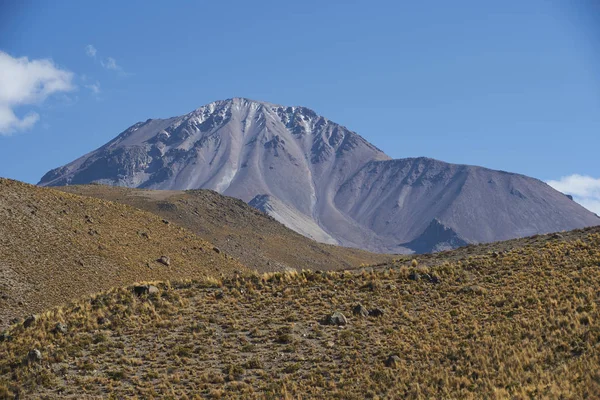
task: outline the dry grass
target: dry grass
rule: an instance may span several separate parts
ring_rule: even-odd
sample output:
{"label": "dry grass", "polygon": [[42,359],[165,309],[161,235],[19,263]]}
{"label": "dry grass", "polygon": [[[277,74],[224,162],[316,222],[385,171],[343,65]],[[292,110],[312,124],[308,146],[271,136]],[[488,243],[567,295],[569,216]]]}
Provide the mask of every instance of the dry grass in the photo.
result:
{"label": "dry grass", "polygon": [[[217,254],[212,245],[189,231],[174,224],[165,224],[160,217],[125,205],[33,186],[0,178],[0,328],[6,327],[13,318],[35,313],[83,296],[142,280],[163,280],[206,277],[210,275],[231,274],[235,271],[248,270],[242,264],[223,253]],[[155,261],[163,255],[169,257],[171,261],[168,267]]]}
{"label": "dry grass", "polygon": [[356,267],[362,264],[375,264],[387,262],[392,258],[388,255],[376,254],[360,250],[322,244],[309,239],[287,228],[272,218],[254,209],[239,199],[223,196],[213,191],[207,190],[173,191],[154,191],[99,185],[57,187],[57,189],[79,194],[127,204],[156,214],[190,230],[204,239],[213,243],[230,255],[237,258],[248,267],[262,272],[309,268],[324,270],[345,269]]}
{"label": "dry grass", "polygon": [[[541,236],[520,246],[468,255],[461,258],[447,252],[446,261],[428,256],[412,260],[408,259],[371,271],[273,273],[232,278],[159,284],[160,294],[136,298],[130,289],[122,288],[45,313],[31,327],[13,326],[8,333],[13,339],[0,343],[0,396],[79,398],[87,397],[188,398],[323,398],[358,399],[368,398],[553,399],[599,398],[600,394],[600,290],[600,227],[572,233],[560,238]],[[345,314],[349,323],[342,328],[320,324],[324,317],[337,310]],[[358,317],[351,313],[357,303],[384,311],[381,317]],[[40,349],[43,361],[29,365],[22,364],[30,349]],[[50,333],[58,321],[69,325],[66,335]],[[397,354],[395,368],[386,367],[387,358]]]}

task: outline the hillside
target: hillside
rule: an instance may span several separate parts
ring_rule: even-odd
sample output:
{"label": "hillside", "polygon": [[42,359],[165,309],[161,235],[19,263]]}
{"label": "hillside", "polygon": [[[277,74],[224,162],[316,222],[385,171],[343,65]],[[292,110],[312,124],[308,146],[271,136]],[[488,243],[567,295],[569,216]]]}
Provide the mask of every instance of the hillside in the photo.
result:
{"label": "hillside", "polygon": [[151,212],[188,229],[204,239],[216,245],[228,254],[240,260],[244,265],[262,272],[290,269],[319,269],[324,270],[353,268],[365,264],[376,264],[389,261],[391,256],[371,253],[357,249],[345,248],[315,242],[287,228],[279,222],[249,206],[241,200],[221,195],[213,191],[205,190],[173,191],[157,191],[98,185],[56,187],[57,189],[77,194],[123,203]]}
{"label": "hillside", "polygon": [[466,243],[492,242],[540,234],[600,225],[599,217],[540,180],[518,174],[469,165],[452,164],[424,157],[393,160],[382,151],[355,132],[305,107],[290,107],[242,98],[235,98],[210,103],[184,115],[165,119],[150,119],[133,125],[99,148],[61,167],[51,170],[40,179],[40,186],[58,186],[97,183],[138,188],[167,190],[210,189],[242,200],[267,213],[291,229],[317,241],[384,253],[407,253],[454,248]]}
{"label": "hillside", "polygon": [[158,294],[136,296],[131,287],[121,288],[48,311],[27,327],[21,324],[5,332],[0,349],[0,394],[4,396],[79,398],[83,395],[152,398],[335,398],[352,399],[377,398],[518,398],[596,398],[600,390],[600,297],[600,227],[560,234],[539,236],[511,242],[468,247],[435,255],[404,257],[387,266],[342,272],[317,272],[254,274],[219,280],[157,283]]}
{"label": "hillside", "polygon": [[[213,245],[189,231],[174,224],[163,222],[161,217],[125,205],[88,197],[79,196],[47,188],[41,188],[10,180],[0,178],[0,310],[0,327],[6,327],[13,318],[35,313],[80,297],[137,281],[199,278],[248,270],[242,264],[221,252],[213,251]],[[163,256],[170,258],[169,266],[157,261]]]}

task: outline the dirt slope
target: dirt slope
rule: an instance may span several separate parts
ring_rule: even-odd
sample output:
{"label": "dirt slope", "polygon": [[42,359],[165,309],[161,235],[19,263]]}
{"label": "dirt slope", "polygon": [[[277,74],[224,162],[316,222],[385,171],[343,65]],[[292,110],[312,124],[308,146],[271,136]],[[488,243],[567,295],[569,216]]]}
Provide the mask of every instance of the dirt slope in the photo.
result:
{"label": "dirt slope", "polygon": [[[449,252],[443,257],[408,258],[372,271],[252,275],[219,281],[158,284],[159,294],[137,297],[130,288],[122,288],[45,313],[29,327],[12,326],[0,346],[0,396],[80,398],[84,396],[155,398],[224,398],[279,399],[316,398],[363,399],[367,398],[554,399],[598,398],[600,391],[600,291],[600,228],[591,228],[562,235],[540,236],[527,241],[473,248],[470,254]],[[335,311],[345,314],[347,324],[339,326],[322,323]],[[360,302],[372,315],[357,315],[352,310]],[[58,322],[65,324],[64,333],[51,333]]]}
{"label": "dirt slope", "polygon": [[324,270],[353,268],[365,264],[375,264],[389,261],[391,256],[367,252],[362,250],[322,244],[307,238],[289,229],[272,218],[256,210],[238,199],[221,195],[213,191],[205,190],[175,191],[159,191],[135,189],[102,185],[56,187],[56,189],[131,205],[135,207],[155,213],[188,229],[217,246],[249,267],[262,272],[289,269],[317,269]]}
{"label": "dirt slope", "polygon": [[[45,309],[85,295],[143,280],[197,278],[231,273],[247,269],[236,260],[213,250],[213,245],[187,230],[172,223],[166,225],[159,216],[125,205],[29,185],[0,178],[0,327],[6,327],[12,318]],[[170,257],[170,267],[156,262],[162,256]]]}

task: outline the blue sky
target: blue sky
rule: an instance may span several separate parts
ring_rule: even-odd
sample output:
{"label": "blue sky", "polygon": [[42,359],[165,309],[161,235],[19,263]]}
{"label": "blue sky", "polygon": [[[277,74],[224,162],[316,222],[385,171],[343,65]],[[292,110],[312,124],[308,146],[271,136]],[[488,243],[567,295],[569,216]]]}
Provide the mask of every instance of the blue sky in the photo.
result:
{"label": "blue sky", "polygon": [[526,174],[549,182],[566,192],[571,192],[586,206],[600,213],[600,7],[592,0],[580,2],[541,0],[490,2],[473,1],[252,1],[171,1],[88,1],[0,1],[0,176],[36,183],[44,173],[95,149],[137,121],[183,114],[211,101],[235,97],[245,97],[289,105],[303,105],[355,131],[393,157],[427,156],[450,162],[472,164]]}

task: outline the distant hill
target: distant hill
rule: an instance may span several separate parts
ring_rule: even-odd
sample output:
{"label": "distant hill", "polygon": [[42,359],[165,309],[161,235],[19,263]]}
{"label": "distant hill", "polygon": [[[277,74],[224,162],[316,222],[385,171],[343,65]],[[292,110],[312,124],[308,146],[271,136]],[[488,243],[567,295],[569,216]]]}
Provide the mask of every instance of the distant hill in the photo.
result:
{"label": "distant hill", "polygon": [[0,338],[0,398],[80,398],[84,397],[201,398],[296,399],[300,398],[485,399],[594,399],[600,392],[600,308],[598,304],[600,281],[600,227],[463,248],[422,256],[404,256],[387,265],[340,272],[317,272],[250,274],[221,279],[156,283],[155,294],[136,294],[134,287],[121,287],[53,309],[11,327]]}
{"label": "distant hill", "polygon": [[[224,253],[213,250],[214,245],[200,238],[190,231],[175,224],[163,222],[161,217],[126,205],[35,186],[0,178],[0,327],[6,327],[13,318],[35,313],[83,296],[139,281],[201,278],[211,276],[230,275],[237,271],[248,271],[247,267]],[[162,256],[169,257],[169,267],[158,261]]]}
{"label": "distant hill", "polygon": [[[456,247],[464,243],[492,242],[531,235],[600,225],[600,218],[541,181],[521,175],[472,166],[451,164],[423,157],[392,160],[382,151],[354,132],[304,107],[290,107],[240,98],[209,103],[183,116],[164,119],[152,119],[137,123],[100,148],[44,175],[39,185],[56,186],[95,183],[150,189],[177,190],[206,188],[247,201],[297,232],[319,241],[384,253],[408,253]],[[389,132],[398,135],[411,135],[411,132]],[[385,118],[389,116],[378,115],[371,118]]]}
{"label": "distant hill", "polygon": [[63,191],[123,203],[151,212],[188,229],[204,239],[213,243],[228,254],[238,259],[245,265],[260,272],[296,269],[318,269],[325,270],[354,268],[364,264],[375,264],[389,261],[392,256],[367,252],[357,249],[347,248],[319,243],[289,229],[269,216],[258,211],[241,200],[221,195],[213,191],[207,190],[172,191],[157,191],[98,185],[56,187]]}

